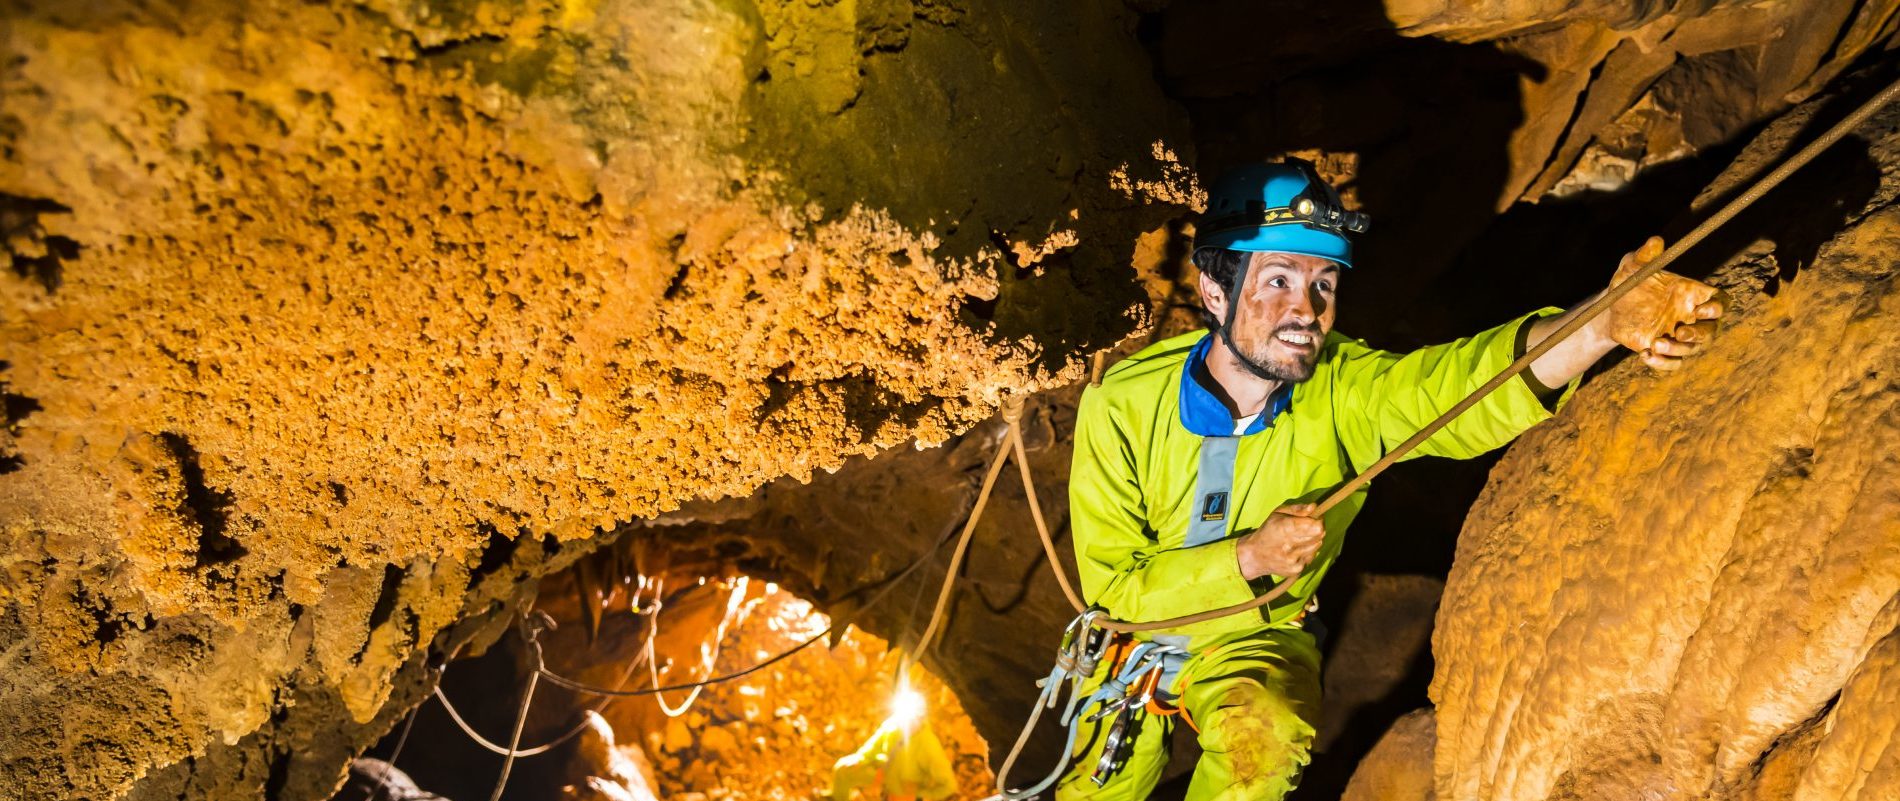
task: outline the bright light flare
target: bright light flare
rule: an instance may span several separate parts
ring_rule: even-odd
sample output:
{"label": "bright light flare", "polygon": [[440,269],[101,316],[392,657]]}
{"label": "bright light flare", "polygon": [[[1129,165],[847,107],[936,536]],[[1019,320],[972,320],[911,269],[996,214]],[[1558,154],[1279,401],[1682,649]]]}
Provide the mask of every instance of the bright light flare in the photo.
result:
{"label": "bright light flare", "polygon": [[911,688],[907,681],[900,683],[891,700],[890,707],[891,712],[887,724],[908,732],[914,729],[922,720],[926,711],[926,701],[922,694]]}

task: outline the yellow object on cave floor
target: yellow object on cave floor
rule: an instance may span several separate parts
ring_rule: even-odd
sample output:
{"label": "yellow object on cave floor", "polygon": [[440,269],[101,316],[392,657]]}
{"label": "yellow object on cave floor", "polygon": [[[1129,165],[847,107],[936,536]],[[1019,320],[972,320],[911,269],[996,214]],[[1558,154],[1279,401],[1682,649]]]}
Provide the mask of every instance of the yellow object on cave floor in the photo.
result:
{"label": "yellow object on cave floor", "polygon": [[951,796],[957,791],[957,781],[947,752],[923,715],[922,697],[906,688],[899,691],[894,711],[857,751],[835,762],[830,798],[834,801],[848,801],[854,790],[880,789],[884,798],[899,801],[914,799],[933,801]]}

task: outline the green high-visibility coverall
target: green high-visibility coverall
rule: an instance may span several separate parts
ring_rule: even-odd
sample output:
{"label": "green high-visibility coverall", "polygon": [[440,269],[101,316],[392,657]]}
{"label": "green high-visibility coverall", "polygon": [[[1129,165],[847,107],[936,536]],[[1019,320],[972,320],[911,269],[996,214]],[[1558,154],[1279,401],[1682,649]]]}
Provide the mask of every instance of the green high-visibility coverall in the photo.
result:
{"label": "green high-visibility coverall", "polygon": [[[1071,524],[1083,594],[1117,619],[1148,622],[1248,601],[1282,578],[1250,582],[1240,574],[1235,543],[1283,504],[1315,501],[1428,423],[1521,355],[1529,320],[1562,311],[1548,308],[1462,340],[1401,355],[1380,351],[1337,333],[1328,335],[1311,378],[1295,386],[1265,428],[1240,438],[1224,540],[1184,547],[1195,492],[1202,436],[1191,432],[1181,416],[1185,396],[1206,390],[1185,373],[1190,354],[1208,333],[1198,332],[1164,340],[1114,365],[1080,400],[1070,485]],[[1164,632],[1187,637],[1192,652],[1173,688],[1198,726],[1202,752],[1187,799],[1280,799],[1295,783],[1308,758],[1318,720],[1319,654],[1312,637],[1293,621],[1341,550],[1347,526],[1364,503],[1363,489],[1324,515],[1325,539],[1312,564],[1286,595],[1265,609]],[[1551,414],[1529,383],[1513,379],[1411,453],[1466,459],[1499,447]],[[1167,734],[1175,718],[1147,717],[1126,767],[1102,788],[1090,780],[1103,739],[1087,724],[1079,734],[1077,764],[1057,788],[1057,799],[1145,799],[1165,767]]]}

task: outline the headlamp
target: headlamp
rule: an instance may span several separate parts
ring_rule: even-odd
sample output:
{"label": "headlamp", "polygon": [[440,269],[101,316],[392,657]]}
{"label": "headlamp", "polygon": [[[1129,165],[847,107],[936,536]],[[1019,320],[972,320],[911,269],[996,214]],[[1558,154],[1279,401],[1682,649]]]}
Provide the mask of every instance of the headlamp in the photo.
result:
{"label": "headlamp", "polygon": [[1290,202],[1289,209],[1295,215],[1310,224],[1324,228],[1362,233],[1369,229],[1370,217],[1364,213],[1345,209],[1335,190],[1319,176],[1315,167],[1311,162],[1302,159],[1288,158],[1283,162],[1298,169],[1308,180],[1307,187]]}
{"label": "headlamp", "polygon": [[1355,233],[1363,233],[1369,228],[1370,218],[1367,214],[1323,203],[1310,197],[1301,197],[1296,199],[1290,207],[1294,214],[1306,221],[1317,226],[1348,231]]}

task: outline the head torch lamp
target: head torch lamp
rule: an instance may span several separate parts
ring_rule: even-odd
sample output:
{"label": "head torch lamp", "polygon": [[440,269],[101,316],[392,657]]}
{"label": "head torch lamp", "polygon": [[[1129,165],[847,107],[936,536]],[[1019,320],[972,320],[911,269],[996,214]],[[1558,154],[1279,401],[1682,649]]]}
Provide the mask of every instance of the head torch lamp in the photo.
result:
{"label": "head torch lamp", "polygon": [[1338,206],[1310,197],[1298,197],[1292,203],[1289,208],[1295,215],[1310,224],[1325,228],[1348,231],[1354,233],[1363,233],[1369,228],[1370,216],[1362,212],[1350,211]]}
{"label": "head torch lamp", "polygon": [[1289,202],[1289,209],[1295,216],[1312,225],[1337,231],[1341,230],[1356,233],[1363,233],[1369,228],[1370,216],[1362,212],[1347,210],[1331,185],[1320,177],[1312,162],[1295,158],[1286,158],[1283,162],[1297,168],[1307,179],[1307,186]]}

